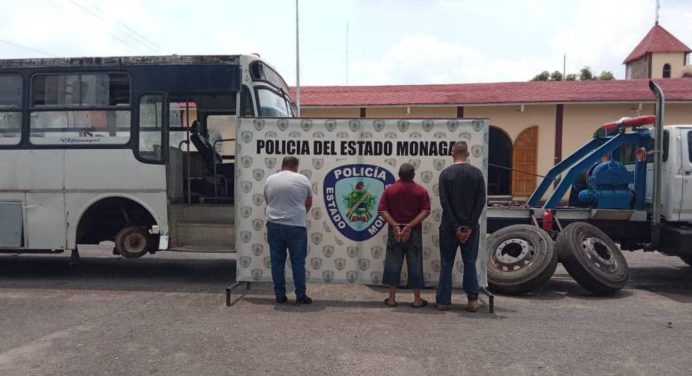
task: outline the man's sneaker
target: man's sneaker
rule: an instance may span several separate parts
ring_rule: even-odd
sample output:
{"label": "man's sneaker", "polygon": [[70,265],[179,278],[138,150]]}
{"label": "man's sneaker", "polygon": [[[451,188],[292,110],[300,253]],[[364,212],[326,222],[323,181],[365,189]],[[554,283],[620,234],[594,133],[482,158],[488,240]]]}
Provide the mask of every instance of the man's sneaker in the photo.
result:
{"label": "man's sneaker", "polygon": [[276,299],[276,303],[279,304],[284,304],[288,302],[288,299],[286,295],[282,295],[284,296],[277,296]]}
{"label": "man's sneaker", "polygon": [[295,304],[298,305],[304,305],[302,304],[308,305],[312,303],[312,299],[309,296],[305,295],[301,297],[299,297],[297,298]]}
{"label": "man's sneaker", "polygon": [[479,298],[477,296],[475,297],[468,297],[468,303],[467,310],[470,312],[476,312],[479,310],[480,306]]}

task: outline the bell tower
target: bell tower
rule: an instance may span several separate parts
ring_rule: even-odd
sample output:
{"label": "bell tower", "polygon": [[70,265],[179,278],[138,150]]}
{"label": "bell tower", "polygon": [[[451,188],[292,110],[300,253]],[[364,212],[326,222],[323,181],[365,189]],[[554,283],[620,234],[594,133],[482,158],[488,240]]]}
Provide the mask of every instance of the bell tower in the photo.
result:
{"label": "bell tower", "polygon": [[686,45],[657,23],[653,27],[623,62],[626,66],[626,79],[645,79],[676,78],[683,77],[688,60],[688,56],[692,50]]}

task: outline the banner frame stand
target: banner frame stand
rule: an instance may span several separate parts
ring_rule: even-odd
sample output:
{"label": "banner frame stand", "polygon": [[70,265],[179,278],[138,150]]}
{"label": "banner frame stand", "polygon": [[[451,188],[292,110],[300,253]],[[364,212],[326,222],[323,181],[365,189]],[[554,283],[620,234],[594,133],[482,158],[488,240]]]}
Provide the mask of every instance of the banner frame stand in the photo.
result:
{"label": "banner frame stand", "polygon": [[[230,307],[236,303],[232,301],[232,291],[234,290],[243,284],[245,284],[246,290],[250,291],[251,282],[247,281],[238,281],[230,285],[226,289],[226,306]],[[482,287],[478,290],[487,296],[488,300],[488,314],[495,314],[494,299],[494,295],[486,288]]]}
{"label": "banner frame stand", "polygon": [[235,304],[236,303],[231,301],[231,296],[232,290],[234,290],[240,286],[240,285],[245,284],[246,288],[246,290],[250,290],[251,284],[251,282],[247,281],[236,281],[236,282],[226,288],[226,306],[229,307]]}
{"label": "banner frame stand", "polygon": [[479,290],[488,297],[488,312],[489,314],[493,314],[495,313],[494,304],[494,296],[488,289],[482,286]]}

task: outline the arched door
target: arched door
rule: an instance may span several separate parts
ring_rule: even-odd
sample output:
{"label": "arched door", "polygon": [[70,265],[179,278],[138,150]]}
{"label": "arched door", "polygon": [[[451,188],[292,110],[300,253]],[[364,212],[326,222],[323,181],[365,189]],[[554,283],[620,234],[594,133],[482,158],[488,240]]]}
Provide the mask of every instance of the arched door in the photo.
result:
{"label": "arched door", "polygon": [[505,131],[498,127],[494,126],[490,126],[489,137],[489,149],[488,156],[489,160],[488,173],[488,195],[493,196],[502,196],[511,195],[511,179],[512,157],[512,141]]}
{"label": "arched door", "polygon": [[514,144],[512,156],[513,154],[512,191],[513,197],[528,197],[532,193],[536,186],[536,182],[538,145],[538,127],[534,126],[526,129],[519,134]]}

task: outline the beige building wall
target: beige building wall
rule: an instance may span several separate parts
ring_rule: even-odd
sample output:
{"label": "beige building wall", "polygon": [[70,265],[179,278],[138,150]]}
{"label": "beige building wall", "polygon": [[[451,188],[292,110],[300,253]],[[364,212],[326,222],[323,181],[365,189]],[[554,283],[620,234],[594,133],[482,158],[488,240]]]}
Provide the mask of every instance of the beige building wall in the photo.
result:
{"label": "beige building wall", "polygon": [[664,124],[669,125],[692,124],[692,103],[668,103],[665,107]]}
{"label": "beige building wall", "polygon": [[433,118],[456,118],[456,106],[445,106],[415,107],[368,107],[366,111],[366,118],[416,118],[420,119]]}
{"label": "beige building wall", "polygon": [[507,105],[505,106],[466,106],[464,110],[464,116],[468,118],[488,118],[490,121],[490,125],[499,127],[505,131],[512,140],[514,142],[519,134],[526,129],[537,125],[539,129],[538,142],[538,150],[537,173],[544,174],[548,169],[554,165],[554,152],[556,105],[526,105],[522,113],[520,105]]}
{"label": "beige building wall", "polygon": [[671,65],[671,78],[681,78],[683,75],[683,71],[686,61],[685,62],[686,53],[656,53],[652,55],[652,65],[651,78],[656,79],[662,78],[663,66],[667,63]]}
{"label": "beige building wall", "polygon": [[639,103],[632,103],[630,104],[567,104],[564,108],[563,133],[562,154],[564,158],[573,152],[592,138],[595,131],[604,123],[617,120],[623,117],[634,117],[640,115],[654,114],[654,108],[653,104],[642,104],[642,110],[638,113]]}

